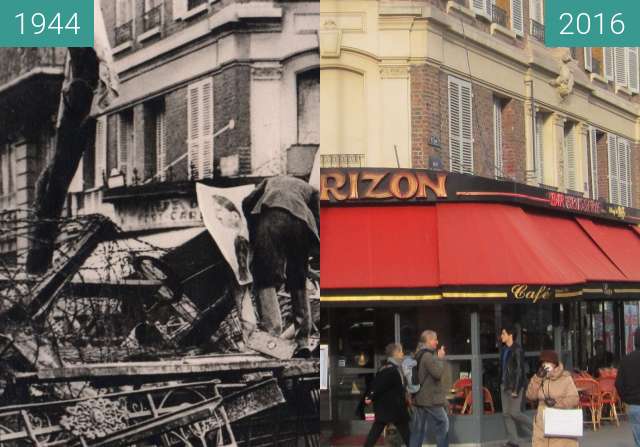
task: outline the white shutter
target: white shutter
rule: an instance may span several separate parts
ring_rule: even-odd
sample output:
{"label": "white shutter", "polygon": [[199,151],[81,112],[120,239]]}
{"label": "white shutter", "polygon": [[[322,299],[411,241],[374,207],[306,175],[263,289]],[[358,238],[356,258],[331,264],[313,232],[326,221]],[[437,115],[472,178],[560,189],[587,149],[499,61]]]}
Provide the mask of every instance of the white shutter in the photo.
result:
{"label": "white shutter", "polygon": [[620,204],[619,183],[618,160],[618,152],[616,135],[608,134],[608,138],[607,142],[608,146],[609,192],[609,202],[617,204]]}
{"label": "white shutter", "polygon": [[577,191],[577,164],[575,146],[576,148],[575,135],[575,127],[572,123],[569,129],[564,132],[565,161],[566,187],[571,190]]}
{"label": "white shutter", "polygon": [[523,0],[511,0],[511,20],[512,28],[515,33],[519,35],[523,35],[524,31],[524,21],[523,4]]}
{"label": "white shutter", "polygon": [[597,199],[599,194],[598,189],[598,174],[597,141],[597,133],[596,128],[590,127],[589,132],[589,151],[590,173],[590,197],[593,199]]}
{"label": "white shutter", "polygon": [[214,153],[213,126],[213,86],[212,79],[207,79],[202,86],[202,130],[203,128],[202,139],[201,172],[203,177],[209,177],[213,176]]}
{"label": "white shutter", "polygon": [[532,19],[541,24],[545,23],[544,22],[543,9],[543,0],[530,0],[530,15]]}
{"label": "white shutter", "polygon": [[200,83],[195,83],[188,86],[188,170],[190,179],[201,179],[199,170],[200,166],[201,138],[201,114]]}
{"label": "white shutter", "polygon": [[589,47],[585,47],[584,50],[584,65],[586,70],[590,72],[593,70],[592,67],[592,49]]}
{"label": "white shutter", "polygon": [[494,155],[495,177],[503,177],[503,143],[502,132],[503,134],[502,125],[502,101],[498,98],[494,98]]}
{"label": "white shutter", "polygon": [[627,64],[628,78],[628,85],[631,91],[636,93],[640,92],[640,82],[638,68],[638,47],[626,47],[627,59]]}
{"label": "white shutter", "polygon": [[164,109],[159,109],[156,115],[156,172],[160,181],[166,181],[166,173],[165,168],[167,164],[166,161],[166,140],[165,117]]}
{"label": "white shutter", "polygon": [[473,10],[477,12],[478,13],[485,15],[486,13],[486,6],[487,0],[472,0],[471,5]]}
{"label": "white shutter", "polygon": [[543,184],[544,182],[544,118],[541,113],[537,112],[536,115],[536,130],[535,142],[534,155],[536,167],[536,174],[538,181],[538,183]]}
{"label": "white shutter", "polygon": [[94,186],[98,188],[104,186],[104,176],[109,175],[106,171],[107,167],[107,147],[106,116],[102,116],[97,119],[96,124],[95,158]]}
{"label": "white shutter", "polygon": [[495,0],[485,0],[485,11],[489,18],[493,21],[493,5]]}
{"label": "white shutter", "polygon": [[123,174],[124,172],[126,178],[129,150],[129,138],[130,138],[128,122],[123,112],[118,114],[117,125],[117,167]]}
{"label": "white shutter", "polygon": [[173,19],[175,20],[179,20],[183,18],[187,11],[187,1],[189,0],[173,0]]}
{"label": "white shutter", "polygon": [[627,72],[628,74],[627,61],[627,50],[623,47],[615,47],[614,52],[615,81],[616,85],[624,87],[628,86],[628,79]]}
{"label": "white shutter", "polygon": [[469,173],[473,173],[473,141],[472,118],[472,92],[470,83],[450,76],[448,85],[449,95],[449,130],[450,152],[450,170],[456,172]]}
{"label": "white shutter", "polygon": [[212,79],[209,78],[190,85],[188,89],[188,117],[189,137],[188,148],[189,177],[193,179],[199,179],[213,176],[213,86]]}
{"label": "white shutter", "polygon": [[603,48],[604,60],[604,73],[607,80],[611,81],[615,79],[614,65],[614,48],[610,47]]}
{"label": "white shutter", "polygon": [[620,196],[620,200],[619,204],[629,207],[631,203],[631,190],[630,183],[631,179],[630,164],[630,144],[628,140],[622,138],[618,138],[618,168]]}

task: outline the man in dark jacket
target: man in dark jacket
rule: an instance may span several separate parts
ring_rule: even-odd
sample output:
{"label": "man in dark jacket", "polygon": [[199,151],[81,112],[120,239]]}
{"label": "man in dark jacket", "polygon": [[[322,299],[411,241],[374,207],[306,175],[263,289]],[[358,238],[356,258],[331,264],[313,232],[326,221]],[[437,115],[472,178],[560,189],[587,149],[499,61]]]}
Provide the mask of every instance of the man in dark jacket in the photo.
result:
{"label": "man in dark jacket", "polygon": [[416,359],[419,359],[418,368],[418,374],[420,389],[415,395],[413,424],[411,428],[411,436],[410,447],[422,447],[428,429],[434,432],[437,447],[448,447],[449,420],[446,409],[448,404],[446,398],[447,392],[450,387],[448,366],[445,360],[445,349],[443,345],[438,350],[438,340],[436,332],[428,330],[423,332],[420,338],[420,343],[425,348],[416,354]]}
{"label": "man in dark jacket", "polygon": [[507,433],[508,441],[504,447],[517,447],[518,435],[516,422],[520,422],[522,427],[527,433],[529,437],[532,433],[532,420],[522,412],[522,405],[523,393],[526,386],[524,351],[519,344],[514,341],[516,336],[515,329],[511,326],[507,325],[502,328],[500,337],[503,344],[500,351],[501,387],[501,399],[505,428]]}
{"label": "man in dark jacket", "polygon": [[276,290],[286,279],[286,287],[290,294],[296,322],[300,322],[296,336],[299,357],[309,356],[309,339],[313,326],[309,300],[306,294],[306,284],[311,250],[317,248],[319,241],[319,195],[316,189],[302,180],[288,176],[278,176],[264,180],[258,185],[254,191],[243,200],[242,206],[248,225],[252,255],[251,268],[255,286],[257,290],[263,328],[272,335],[281,336],[283,329],[282,317]]}
{"label": "man in dark jacket", "polygon": [[407,408],[406,382],[402,367],[404,353],[401,345],[393,343],[387,346],[385,351],[387,359],[376,375],[373,385],[373,389],[365,401],[368,406],[372,400],[374,406],[375,420],[368,434],[364,447],[373,447],[387,425],[392,424],[396,427],[405,444],[409,446],[409,416]]}
{"label": "man in dark jacket", "polygon": [[616,388],[623,402],[627,404],[628,416],[631,423],[633,433],[636,446],[640,446],[640,376],[637,371],[640,371],[640,328],[637,328],[634,335],[634,341],[635,351],[634,351],[622,359],[615,383]]}

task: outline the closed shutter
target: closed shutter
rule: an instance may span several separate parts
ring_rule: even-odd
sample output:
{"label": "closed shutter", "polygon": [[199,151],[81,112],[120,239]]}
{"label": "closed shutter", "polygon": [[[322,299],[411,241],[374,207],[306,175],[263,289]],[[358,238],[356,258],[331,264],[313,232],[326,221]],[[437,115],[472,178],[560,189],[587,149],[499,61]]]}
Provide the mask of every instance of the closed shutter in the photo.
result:
{"label": "closed shutter", "polygon": [[545,23],[544,22],[543,9],[543,0],[530,0],[530,9],[531,13],[530,14],[532,19],[541,24]]}
{"label": "closed shutter", "polygon": [[638,47],[626,47],[627,57],[628,83],[628,85],[631,91],[636,93],[640,92],[640,82],[638,68]]}
{"label": "closed shutter", "polygon": [[627,54],[627,50],[623,47],[615,47],[614,50],[615,83],[619,86],[624,87],[628,86],[628,81]]}
{"label": "closed shutter", "polygon": [[592,49],[588,47],[584,47],[584,61],[585,69],[590,72],[592,71]]}
{"label": "closed shutter", "polygon": [[564,141],[566,162],[566,166],[565,170],[566,174],[566,185],[569,190],[577,191],[577,163],[575,147],[576,147],[575,136],[575,127],[572,123],[567,130],[565,128],[564,137]]}
{"label": "closed shutter", "polygon": [[609,185],[609,201],[616,204],[620,204],[619,183],[618,160],[618,152],[616,135],[608,134],[608,151]]}
{"label": "closed shutter", "polygon": [[590,173],[590,197],[593,199],[597,199],[599,194],[598,189],[598,176],[597,141],[597,133],[596,128],[590,127],[589,132],[589,151]]}
{"label": "closed shutter", "polygon": [[491,18],[491,0],[472,0],[472,9],[478,13],[483,15],[487,15]]}
{"label": "closed shutter", "polygon": [[449,77],[449,129],[450,151],[450,167],[451,171],[464,173],[473,173],[473,143],[472,120],[472,92],[470,83],[453,77]]}
{"label": "closed shutter", "polygon": [[165,116],[164,110],[159,109],[156,115],[156,161],[156,172],[160,181],[166,181],[166,176],[165,168],[166,166],[166,155]]}
{"label": "closed shutter", "polygon": [[189,177],[192,179],[200,179],[210,177],[213,173],[213,92],[211,79],[206,79],[193,84],[188,87],[188,151]]}
{"label": "closed shutter", "polygon": [[544,116],[540,113],[536,113],[536,129],[534,155],[535,159],[536,171],[536,176],[539,184],[544,184]]}
{"label": "closed shutter", "polygon": [[107,168],[107,146],[106,117],[102,116],[97,119],[96,124],[95,160],[94,184],[97,188],[104,186],[104,178],[108,173],[105,172]]}
{"label": "closed shutter", "polygon": [[630,159],[630,142],[627,140],[622,138],[618,138],[618,168],[620,195],[620,200],[619,204],[629,207],[631,204],[631,182]]}
{"label": "closed shutter", "polygon": [[494,98],[494,143],[495,177],[504,177],[503,170],[503,143],[502,132],[503,134],[502,125],[502,101],[498,98]]}
{"label": "closed shutter", "polygon": [[523,35],[524,31],[524,19],[523,4],[523,0],[511,0],[511,22],[512,28],[515,33],[519,35]]}
{"label": "closed shutter", "polygon": [[124,112],[123,112],[118,115],[117,126],[117,167],[126,177],[128,160],[130,135],[129,123]]}
{"label": "closed shutter", "polygon": [[179,20],[183,18],[187,11],[187,0],[173,0],[173,19],[175,20]]}
{"label": "closed shutter", "polygon": [[604,58],[604,75],[607,80],[611,81],[615,79],[614,66],[614,48],[610,47],[603,48]]}

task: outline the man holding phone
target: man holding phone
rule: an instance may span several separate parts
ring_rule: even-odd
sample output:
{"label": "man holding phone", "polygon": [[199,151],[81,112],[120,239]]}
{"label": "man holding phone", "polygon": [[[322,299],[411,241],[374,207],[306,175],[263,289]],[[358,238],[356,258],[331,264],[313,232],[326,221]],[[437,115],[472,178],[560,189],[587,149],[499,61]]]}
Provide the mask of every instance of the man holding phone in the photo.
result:
{"label": "man holding phone", "polygon": [[446,409],[447,403],[446,397],[448,388],[448,367],[445,359],[446,353],[444,345],[438,349],[438,340],[436,332],[427,329],[421,334],[420,342],[425,348],[415,355],[419,359],[418,368],[418,373],[420,388],[415,396],[414,409],[415,413],[411,430],[410,447],[418,447],[422,446],[428,430],[433,430],[437,447],[448,447],[448,441],[449,421]]}

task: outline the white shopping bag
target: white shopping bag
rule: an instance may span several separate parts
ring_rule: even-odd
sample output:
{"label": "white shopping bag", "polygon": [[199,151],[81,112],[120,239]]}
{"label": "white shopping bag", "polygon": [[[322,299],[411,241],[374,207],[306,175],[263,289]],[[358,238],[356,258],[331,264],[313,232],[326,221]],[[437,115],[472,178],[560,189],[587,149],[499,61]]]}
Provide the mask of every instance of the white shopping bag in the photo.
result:
{"label": "white shopping bag", "polygon": [[545,437],[558,437],[575,438],[583,436],[583,414],[581,409],[564,409],[546,408],[543,413],[544,425],[544,433]]}

